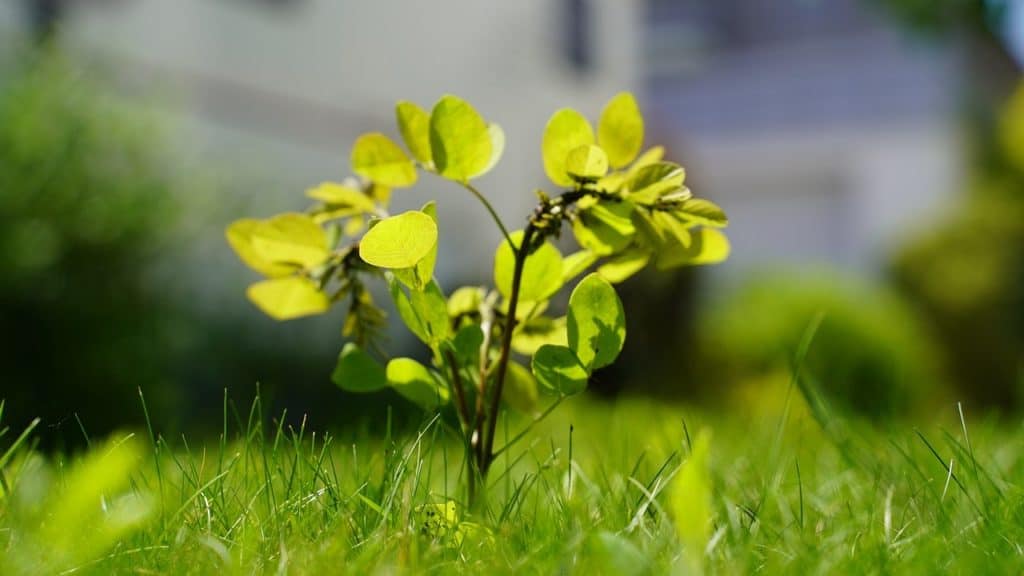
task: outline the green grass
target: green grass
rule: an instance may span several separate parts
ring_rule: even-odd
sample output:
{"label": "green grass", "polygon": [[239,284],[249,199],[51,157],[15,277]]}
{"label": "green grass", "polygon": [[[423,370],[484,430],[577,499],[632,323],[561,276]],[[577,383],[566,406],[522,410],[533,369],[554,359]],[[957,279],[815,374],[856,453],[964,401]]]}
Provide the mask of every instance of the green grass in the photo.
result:
{"label": "green grass", "polygon": [[[956,406],[920,428],[894,422],[884,429],[831,418],[824,430],[801,401],[777,412],[760,405],[730,412],[705,413],[655,402],[631,401],[607,404],[581,398],[569,401],[501,457],[491,475],[487,506],[471,512],[458,502],[448,522],[444,503],[461,498],[462,453],[436,418],[425,423],[418,434],[391,438],[352,433],[331,436],[258,418],[258,405],[248,417],[225,417],[225,438],[201,445],[161,438],[158,432],[120,435],[76,458],[45,457],[30,450],[31,441],[14,442],[21,432],[5,431],[1,440],[15,446],[0,458],[3,482],[0,504],[0,574],[377,574],[400,573],[551,574],[645,574],[686,573],[695,557],[708,573],[913,573],[1021,573],[1024,569],[1023,431],[983,419],[961,418]],[[712,538],[706,550],[684,551],[674,527],[666,490],[700,430],[711,430]],[[523,422],[502,423],[513,438]]]}

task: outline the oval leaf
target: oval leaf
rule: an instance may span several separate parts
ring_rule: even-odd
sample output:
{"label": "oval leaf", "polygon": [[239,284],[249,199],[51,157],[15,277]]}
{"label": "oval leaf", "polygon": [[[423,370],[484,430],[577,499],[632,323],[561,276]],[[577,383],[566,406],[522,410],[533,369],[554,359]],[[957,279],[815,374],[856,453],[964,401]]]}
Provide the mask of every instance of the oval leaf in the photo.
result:
{"label": "oval leaf", "polygon": [[295,271],[295,267],[287,264],[277,264],[264,258],[253,246],[253,235],[262,223],[254,219],[242,219],[232,223],[226,230],[226,236],[227,240],[238,256],[247,266],[268,277],[277,277],[287,275]]}
{"label": "oval leaf", "polygon": [[531,362],[532,371],[538,383],[555,393],[562,395],[570,395],[583,391],[587,385],[589,374],[571,349],[558,345],[548,344],[540,347],[534,355]]}
{"label": "oval leaf", "polygon": [[566,161],[566,171],[570,177],[579,182],[593,182],[604,176],[608,170],[608,157],[600,147],[592,145],[578,147],[569,152]]}
{"label": "oval leaf", "polygon": [[666,269],[689,265],[703,265],[719,263],[727,259],[731,251],[730,244],[725,234],[716,228],[700,228],[690,231],[690,244],[685,246],[677,242],[667,242],[659,252],[656,264],[658,269]]}
{"label": "oval leaf", "polygon": [[[422,290],[432,280],[437,257],[438,244],[436,241],[433,247],[424,258],[421,259],[414,267],[403,269],[395,269],[394,274],[402,283],[411,288],[417,290]],[[431,217],[437,225],[437,215],[436,202],[430,201],[420,210],[425,214]]]}
{"label": "oval leaf", "polygon": [[724,227],[728,225],[728,219],[724,211],[717,205],[705,199],[692,198],[682,201],[673,211],[674,214],[692,224],[698,224],[715,227]]}
{"label": "oval leaf", "polygon": [[[546,242],[526,258],[520,288],[519,299],[525,301],[539,301],[548,298],[562,287],[562,260],[560,251],[550,242]],[[495,284],[500,293],[510,299],[515,263],[515,254],[507,242],[503,239],[495,253],[494,270]],[[510,234],[512,240],[518,248],[522,240],[523,231],[519,230]]]}
{"label": "oval leaf", "polygon": [[610,165],[614,168],[620,168],[628,164],[635,159],[642,147],[644,134],[644,122],[638,105],[633,95],[627,92],[623,92],[618,94],[609,101],[603,110],[598,124],[598,142],[607,154]]}
{"label": "oval leaf", "polygon": [[623,307],[613,287],[598,274],[593,273],[583,278],[570,295],[567,322],[568,344],[584,366],[591,370],[605,366],[613,362],[621,350],[625,340],[626,330]]}
{"label": "oval leaf", "polygon": [[492,136],[487,124],[482,117],[468,102],[451,95],[446,95],[435,104],[430,117],[430,141],[433,160],[436,168],[441,175],[447,178],[460,181],[466,181],[484,172],[490,165],[493,151]]}
{"label": "oval leaf", "polygon": [[332,381],[342,389],[353,392],[370,392],[382,389],[388,385],[384,367],[379,364],[355,343],[350,342],[343,347],[332,375]]}
{"label": "oval leaf", "polygon": [[376,208],[374,202],[368,195],[357,189],[333,182],[325,182],[306,191],[306,196],[313,199],[318,200],[332,207],[351,208],[353,212],[360,213],[373,212]]}
{"label": "oval leaf", "polygon": [[545,128],[542,141],[542,152],[544,169],[551,181],[560,186],[568,187],[573,185],[573,181],[566,170],[567,158],[570,152],[581,146],[593,145],[594,141],[593,130],[585,117],[575,110],[565,108],[556,112],[549,120]]}
{"label": "oval leaf", "polygon": [[410,268],[429,255],[437,243],[438,231],[435,221],[427,214],[417,211],[409,211],[399,215],[383,219],[367,232],[359,243],[359,254],[362,259],[373,266],[390,269]]}
{"label": "oval leaf", "polygon": [[417,181],[417,174],[415,166],[402,149],[385,135],[378,133],[369,133],[358,138],[352,148],[351,157],[352,170],[357,174],[382,185],[396,188],[412,186]]}
{"label": "oval leaf", "polygon": [[543,316],[529,319],[519,324],[514,332],[511,344],[514,351],[524,355],[533,355],[542,346],[546,344],[556,344],[564,346],[567,344],[566,321],[565,317],[554,318]]}
{"label": "oval leaf", "polygon": [[262,281],[250,286],[247,291],[248,298],[266,314],[277,320],[287,320],[325,312],[329,307],[329,300],[327,296],[318,290],[317,284],[311,280],[301,277],[293,276]]}
{"label": "oval leaf", "polygon": [[304,268],[311,268],[323,263],[329,256],[327,234],[309,215],[294,213],[286,213],[261,222],[252,230],[251,237],[253,250],[264,260],[276,264],[290,264]]}
{"label": "oval leaf", "polygon": [[610,259],[605,263],[598,267],[597,273],[613,284],[622,282],[635,274],[644,268],[650,260],[651,254],[647,251],[633,248],[617,255]]}
{"label": "oval leaf", "polygon": [[425,409],[432,410],[448,402],[448,391],[440,385],[428,369],[418,362],[409,358],[395,358],[390,361],[386,368],[386,377],[389,385],[399,394]]}
{"label": "oval leaf", "polygon": [[425,110],[415,103],[401,100],[396,106],[396,119],[400,132],[405,143],[414,158],[425,165],[432,165],[432,156],[430,140],[430,116]]}

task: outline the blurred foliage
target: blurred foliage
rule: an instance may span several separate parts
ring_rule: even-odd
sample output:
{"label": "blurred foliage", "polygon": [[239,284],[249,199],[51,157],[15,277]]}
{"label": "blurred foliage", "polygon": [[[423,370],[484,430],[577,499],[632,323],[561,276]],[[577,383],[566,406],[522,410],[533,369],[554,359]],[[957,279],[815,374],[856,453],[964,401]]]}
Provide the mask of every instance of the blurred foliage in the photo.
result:
{"label": "blurred foliage", "polygon": [[941,390],[935,351],[926,332],[910,308],[893,293],[852,279],[823,273],[784,274],[757,276],[720,301],[702,321],[698,334],[700,350],[707,358],[706,370],[716,375],[703,380],[727,383],[732,393],[754,382],[767,386],[780,375],[788,375],[799,343],[809,325],[822,313],[823,318],[801,370],[814,381],[832,403],[871,418],[881,418],[919,410]]}
{"label": "blurred foliage", "polygon": [[979,402],[1004,406],[1021,405],[1024,376],[1024,193],[1024,90],[1023,86],[1013,96],[987,142],[978,145],[975,172],[962,203],[932,229],[914,239],[901,249],[894,258],[893,273],[897,283],[932,321],[948,358],[950,372],[954,377],[962,394]]}
{"label": "blurred foliage", "polygon": [[15,423],[39,415],[51,426],[76,414],[99,428],[127,420],[125,414],[139,415],[137,387],[144,386],[154,408],[167,409],[171,387],[165,386],[168,350],[173,344],[173,306],[147,274],[179,220],[178,180],[164,164],[153,124],[147,116],[127,107],[90,82],[68,62],[47,52],[27,56],[0,84],[0,270],[0,314],[8,337],[0,353],[5,372],[4,394]]}
{"label": "blurred foliage", "polygon": [[996,29],[1005,17],[1008,5],[1012,0],[871,0],[887,9],[897,18],[913,28],[929,33],[944,33],[961,28]]}

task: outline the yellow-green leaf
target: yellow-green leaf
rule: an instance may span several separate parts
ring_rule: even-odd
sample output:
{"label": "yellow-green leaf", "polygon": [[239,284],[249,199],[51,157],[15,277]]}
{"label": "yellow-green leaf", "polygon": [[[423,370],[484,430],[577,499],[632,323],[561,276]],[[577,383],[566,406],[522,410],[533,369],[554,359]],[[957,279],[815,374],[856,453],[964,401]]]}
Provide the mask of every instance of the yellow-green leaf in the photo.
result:
{"label": "yellow-green leaf", "polygon": [[525,355],[533,355],[541,346],[548,344],[567,345],[566,317],[552,318],[545,316],[539,316],[520,323],[514,332],[512,342],[512,347],[515,352]]}
{"label": "yellow-green leaf", "polygon": [[[550,242],[545,241],[542,245],[526,258],[520,287],[519,298],[525,301],[540,301],[552,296],[562,285],[562,260],[560,251]],[[501,294],[507,298],[511,298],[511,293],[515,262],[515,254],[506,240],[502,240],[495,253],[494,268],[495,285]],[[522,243],[523,231],[511,232],[511,239],[517,247]]]}
{"label": "yellow-green leaf", "polygon": [[582,273],[599,259],[599,256],[588,250],[581,250],[563,258],[563,263],[562,278],[564,283],[569,281]]}
{"label": "yellow-green leaf", "polygon": [[544,169],[551,181],[560,186],[568,187],[573,185],[573,181],[567,172],[567,159],[570,152],[581,146],[593,145],[594,141],[593,130],[585,117],[575,110],[565,108],[556,112],[549,120],[545,128],[542,143],[542,152]]}
{"label": "yellow-green leaf", "polygon": [[608,255],[621,251],[630,243],[635,232],[635,227],[630,216],[634,208],[633,203],[626,201],[612,202],[602,201],[585,210],[581,210],[579,216],[573,223],[573,232],[580,245],[593,253],[600,255]]}
{"label": "yellow-green leaf", "polygon": [[622,349],[626,335],[625,317],[622,304],[614,288],[598,274],[592,273],[582,279],[570,295],[567,322],[568,345],[582,364],[589,370],[597,369],[612,363]]}
{"label": "yellow-green leaf", "polygon": [[635,158],[642,148],[644,133],[644,122],[638,105],[633,95],[627,92],[622,92],[611,99],[603,109],[598,126],[598,142],[602,149],[606,152],[609,163],[613,168],[620,168],[630,163]]}
{"label": "yellow-green leaf", "polygon": [[296,213],[286,213],[261,222],[251,232],[252,247],[257,255],[264,260],[276,264],[289,264],[304,268],[310,268],[320,265],[329,258],[328,239],[324,230],[308,215]]}
{"label": "yellow-green leaf", "polygon": [[645,166],[637,171],[626,184],[632,201],[644,204],[652,203],[664,195],[675,191],[681,188],[685,179],[685,170],[677,164],[669,162],[657,162]]}
{"label": "yellow-green leaf", "polygon": [[511,408],[521,413],[532,414],[536,412],[539,396],[536,382],[530,371],[516,362],[509,362],[508,369],[501,399]]}
{"label": "yellow-green leaf", "polygon": [[698,224],[715,227],[724,227],[728,225],[728,219],[724,211],[717,205],[705,199],[690,198],[683,201],[673,209],[673,214],[692,224]]}
{"label": "yellow-green leaf", "polygon": [[360,213],[373,212],[376,208],[372,199],[366,194],[354,188],[333,182],[325,182],[306,191],[306,196],[313,199],[318,200],[332,207],[338,207],[351,208],[353,212]]}
{"label": "yellow-green leaf", "polygon": [[702,265],[719,263],[727,259],[731,250],[730,243],[724,233],[714,228],[701,228],[690,231],[690,246],[684,246],[675,242],[667,242],[659,252],[656,264],[658,269],[666,269],[688,265]]}
{"label": "yellow-green leaf", "polygon": [[417,181],[417,174],[415,166],[403,150],[388,137],[380,133],[368,133],[358,138],[352,148],[351,157],[352,170],[357,174],[383,186],[398,188],[411,186]]}
{"label": "yellow-green leaf", "polygon": [[566,160],[566,173],[575,180],[582,182],[594,182],[606,174],[608,170],[608,158],[605,153],[600,147],[592,145],[584,145],[570,151]]}
{"label": "yellow-green leaf", "polygon": [[[437,257],[438,243],[435,242],[434,247],[414,267],[403,269],[394,269],[394,275],[405,285],[417,290],[422,290],[432,279]],[[429,216],[437,223],[437,215],[436,202],[430,201],[420,210]]]}
{"label": "yellow-green leaf", "polygon": [[491,123],[488,127],[488,131],[491,138],[492,146],[492,150],[491,157],[487,165],[477,176],[483,175],[493,169],[500,160],[503,154],[505,146],[505,133],[501,126],[495,123]]}
{"label": "yellow-green leaf", "polygon": [[441,386],[428,369],[418,362],[409,358],[395,358],[388,363],[386,369],[386,375],[389,385],[401,395],[425,409],[432,410],[448,402],[449,394],[447,388]]}
{"label": "yellow-green leaf", "polygon": [[319,290],[316,283],[304,277],[292,276],[265,280],[254,284],[249,287],[247,293],[248,298],[266,314],[277,320],[286,320],[323,313],[329,308],[329,298]]}
{"label": "yellow-green leaf", "polygon": [[396,118],[400,132],[405,143],[414,158],[425,165],[432,165],[432,154],[430,140],[430,114],[414,102],[400,101],[396,106]]}
{"label": "yellow-green leaf", "polygon": [[332,375],[332,381],[342,389],[354,392],[370,392],[382,389],[388,385],[384,367],[371,357],[355,343],[349,342],[343,347]]}
{"label": "yellow-green leaf", "polygon": [[540,347],[532,358],[531,365],[532,371],[538,383],[554,393],[561,395],[568,395],[575,394],[584,390],[588,384],[589,373],[571,349],[561,345],[547,344]]}
{"label": "yellow-green leaf", "polygon": [[359,256],[369,264],[382,268],[394,269],[409,268],[415,265],[430,254],[436,244],[438,236],[437,225],[432,217],[420,211],[409,211],[402,214],[381,220],[366,233],[359,244]]}
{"label": "yellow-green leaf", "polygon": [[266,259],[256,251],[253,245],[253,235],[260,225],[260,221],[253,219],[242,219],[232,223],[226,230],[226,236],[227,240],[238,256],[247,266],[268,277],[276,277],[290,274],[295,270],[295,266],[275,263]]}
{"label": "yellow-green leaf", "polygon": [[491,164],[493,148],[492,135],[487,124],[480,114],[467,102],[455,96],[446,95],[435,104],[430,117],[430,141],[433,160],[438,173],[447,178],[459,181],[466,181],[483,173]]}
{"label": "yellow-green leaf", "polygon": [[598,267],[597,273],[607,280],[612,283],[619,283],[624,281],[644,268],[649,261],[651,256],[650,252],[634,248],[617,255],[610,259],[605,263]]}

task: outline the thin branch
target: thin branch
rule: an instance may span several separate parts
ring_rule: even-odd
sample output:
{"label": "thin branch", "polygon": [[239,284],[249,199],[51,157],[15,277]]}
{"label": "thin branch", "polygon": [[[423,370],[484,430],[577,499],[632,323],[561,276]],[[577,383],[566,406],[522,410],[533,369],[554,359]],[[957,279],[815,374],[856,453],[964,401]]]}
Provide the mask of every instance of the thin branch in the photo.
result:
{"label": "thin branch", "polygon": [[485,207],[509,244],[511,248],[515,251],[516,247],[512,241],[508,230],[498,215],[492,204],[486,198],[483,194],[467,181],[460,183],[477,198]]}
{"label": "thin branch", "polygon": [[456,397],[456,401],[460,418],[466,430],[472,425],[465,398],[465,392],[459,371],[459,367],[455,357],[451,350],[444,350],[444,356],[450,367],[452,374],[453,389]]}

